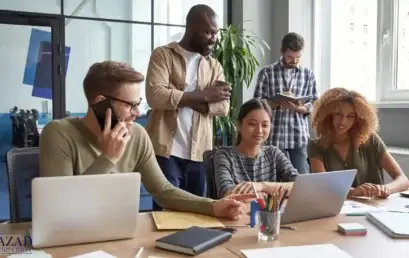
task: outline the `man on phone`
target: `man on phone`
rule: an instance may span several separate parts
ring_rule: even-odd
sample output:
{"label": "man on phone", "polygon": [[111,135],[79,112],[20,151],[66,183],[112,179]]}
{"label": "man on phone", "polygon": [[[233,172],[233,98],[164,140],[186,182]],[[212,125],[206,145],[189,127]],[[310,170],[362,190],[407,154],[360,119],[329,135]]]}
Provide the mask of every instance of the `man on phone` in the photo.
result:
{"label": "man on phone", "polygon": [[[47,177],[119,173],[132,171],[141,173],[142,183],[162,207],[173,210],[197,213],[213,216],[234,219],[240,218],[244,207],[238,198],[249,198],[249,196],[236,196],[230,199],[214,200],[194,195],[173,186],[164,176],[157,162],[151,142],[145,128],[133,121],[140,115],[138,107],[141,102],[140,93],[140,85],[144,79],[143,75],[126,64],[112,61],[93,64],[85,77],[83,84],[84,90],[89,106],[87,113],[84,118],[71,117],[52,121],[45,126],[40,137],[40,176]],[[104,125],[100,125],[96,114],[101,114],[101,107],[107,108],[105,112]],[[111,118],[115,114],[116,119]]]}
{"label": "man on phone", "polygon": [[301,54],[304,49],[304,40],[302,36],[296,33],[289,33],[282,38],[281,55],[280,60],[264,68],[259,72],[258,79],[254,93],[254,97],[270,100],[277,94],[285,95],[291,97],[311,97],[303,104],[296,101],[282,101],[279,103],[270,103],[273,110],[273,118],[270,136],[267,141],[267,145],[275,145],[288,154],[293,166],[297,169],[300,174],[309,173],[310,169],[308,164],[306,147],[309,140],[309,136],[308,115],[310,114],[313,103],[318,97],[315,78],[313,72],[309,69],[300,65]]}
{"label": "man on phone", "polygon": [[224,80],[223,70],[219,62],[210,56],[216,43],[218,30],[216,13],[206,5],[196,5],[190,9],[186,19],[186,31],[180,42],[173,42],[167,45],[156,48],[151,55],[147,75],[146,91],[147,101],[152,109],[147,125],[147,130],[153,143],[158,162],[167,179],[174,185],[197,195],[205,196],[205,174],[203,162],[203,153],[207,150],[212,149],[213,141],[213,116],[224,116],[228,115],[231,87]]}

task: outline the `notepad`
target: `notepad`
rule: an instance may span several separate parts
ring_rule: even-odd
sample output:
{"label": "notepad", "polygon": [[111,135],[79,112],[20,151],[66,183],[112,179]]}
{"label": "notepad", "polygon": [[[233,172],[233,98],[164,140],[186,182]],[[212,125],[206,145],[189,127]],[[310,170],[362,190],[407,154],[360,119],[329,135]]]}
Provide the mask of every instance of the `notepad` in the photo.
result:
{"label": "notepad", "polygon": [[361,224],[359,223],[341,223],[339,224],[338,224],[337,228],[340,233],[347,236],[359,236],[366,235],[367,233],[367,228]]}
{"label": "notepad", "polygon": [[152,216],[158,230],[180,230],[189,228],[195,226],[206,228],[225,228],[224,224],[220,222],[220,220],[214,217],[198,214],[184,212],[164,211],[158,212],[152,212]]}
{"label": "notepad", "polygon": [[242,250],[243,255],[248,258],[262,258],[266,257],[283,258],[330,258],[353,258],[348,253],[340,249],[336,246],[332,244],[324,244],[322,245],[309,245],[299,246],[279,247],[258,249]]}

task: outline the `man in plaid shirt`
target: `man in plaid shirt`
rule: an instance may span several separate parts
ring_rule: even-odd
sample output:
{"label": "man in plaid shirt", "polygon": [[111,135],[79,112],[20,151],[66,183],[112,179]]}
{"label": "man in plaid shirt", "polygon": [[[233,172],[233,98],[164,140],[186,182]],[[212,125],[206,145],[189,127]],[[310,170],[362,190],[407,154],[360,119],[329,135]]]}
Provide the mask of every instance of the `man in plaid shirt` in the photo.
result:
{"label": "man in plaid shirt", "polygon": [[307,96],[311,98],[303,104],[286,101],[271,104],[273,111],[273,116],[271,132],[266,144],[277,146],[288,155],[293,165],[298,171],[301,174],[309,173],[310,169],[307,159],[307,146],[309,138],[309,134],[308,117],[311,112],[312,104],[318,97],[315,78],[313,72],[309,69],[300,65],[299,63],[304,47],[304,40],[302,36],[296,33],[288,33],[282,40],[280,60],[262,69],[259,74],[257,83],[254,94],[254,98],[260,98],[270,100],[275,95],[279,93],[296,97]]}

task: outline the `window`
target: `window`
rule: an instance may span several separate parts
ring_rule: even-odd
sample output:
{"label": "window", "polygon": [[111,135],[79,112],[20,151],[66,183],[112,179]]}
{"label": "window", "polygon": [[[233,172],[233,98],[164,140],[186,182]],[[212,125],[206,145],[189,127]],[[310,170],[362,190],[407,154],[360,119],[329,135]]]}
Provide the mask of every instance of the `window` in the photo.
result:
{"label": "window", "polygon": [[[320,42],[316,46],[314,51],[318,52],[315,70],[321,84],[321,92],[329,88],[342,87],[357,91],[366,96],[368,100],[375,102],[382,101],[409,101],[409,0],[392,0],[388,1],[378,0],[334,0],[330,1],[320,0],[315,0],[315,12],[318,17],[314,17],[316,34],[314,39]],[[331,15],[323,15],[327,12]]]}
{"label": "window", "polygon": [[[153,0],[104,0],[72,1],[64,0],[64,14],[68,16],[65,21],[65,45],[71,49],[66,78],[66,110],[76,117],[85,115],[87,108],[87,101],[83,93],[82,81],[91,64],[105,60],[112,60],[126,62],[130,64],[138,71],[146,75],[151,51],[155,48],[181,39],[185,30],[185,22],[186,14],[192,6],[201,3],[206,4],[213,8],[219,17],[223,18],[224,1],[214,0],[210,1],[174,0]],[[140,107],[141,114],[146,114],[150,108],[146,102],[145,86],[143,82],[141,88],[142,103]],[[152,4],[154,4],[154,17],[151,17]]]}
{"label": "window", "polygon": [[399,11],[398,20],[398,27],[397,27],[399,38],[398,36],[397,43],[398,47],[396,48],[399,50],[397,54],[397,86],[396,84],[397,89],[402,89],[409,90],[409,37],[406,37],[406,31],[409,30],[409,0],[401,0],[399,2],[398,13]]}
{"label": "window", "polygon": [[191,7],[198,4],[205,4],[213,8],[216,13],[218,17],[219,26],[224,26],[224,1],[218,0],[154,0],[155,4],[154,9],[154,21],[157,23],[161,23],[177,25],[186,25],[186,16]]}

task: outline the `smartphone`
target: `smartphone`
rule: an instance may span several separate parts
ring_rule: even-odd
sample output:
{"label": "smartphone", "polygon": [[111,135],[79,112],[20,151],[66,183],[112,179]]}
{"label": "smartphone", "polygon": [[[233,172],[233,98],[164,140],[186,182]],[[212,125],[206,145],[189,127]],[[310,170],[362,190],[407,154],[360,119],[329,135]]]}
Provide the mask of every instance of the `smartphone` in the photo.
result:
{"label": "smartphone", "polygon": [[95,115],[100,126],[101,130],[104,130],[105,124],[106,112],[108,108],[111,109],[111,128],[112,130],[119,121],[115,113],[114,107],[113,106],[111,100],[107,99],[104,100],[91,105],[91,107]]}

